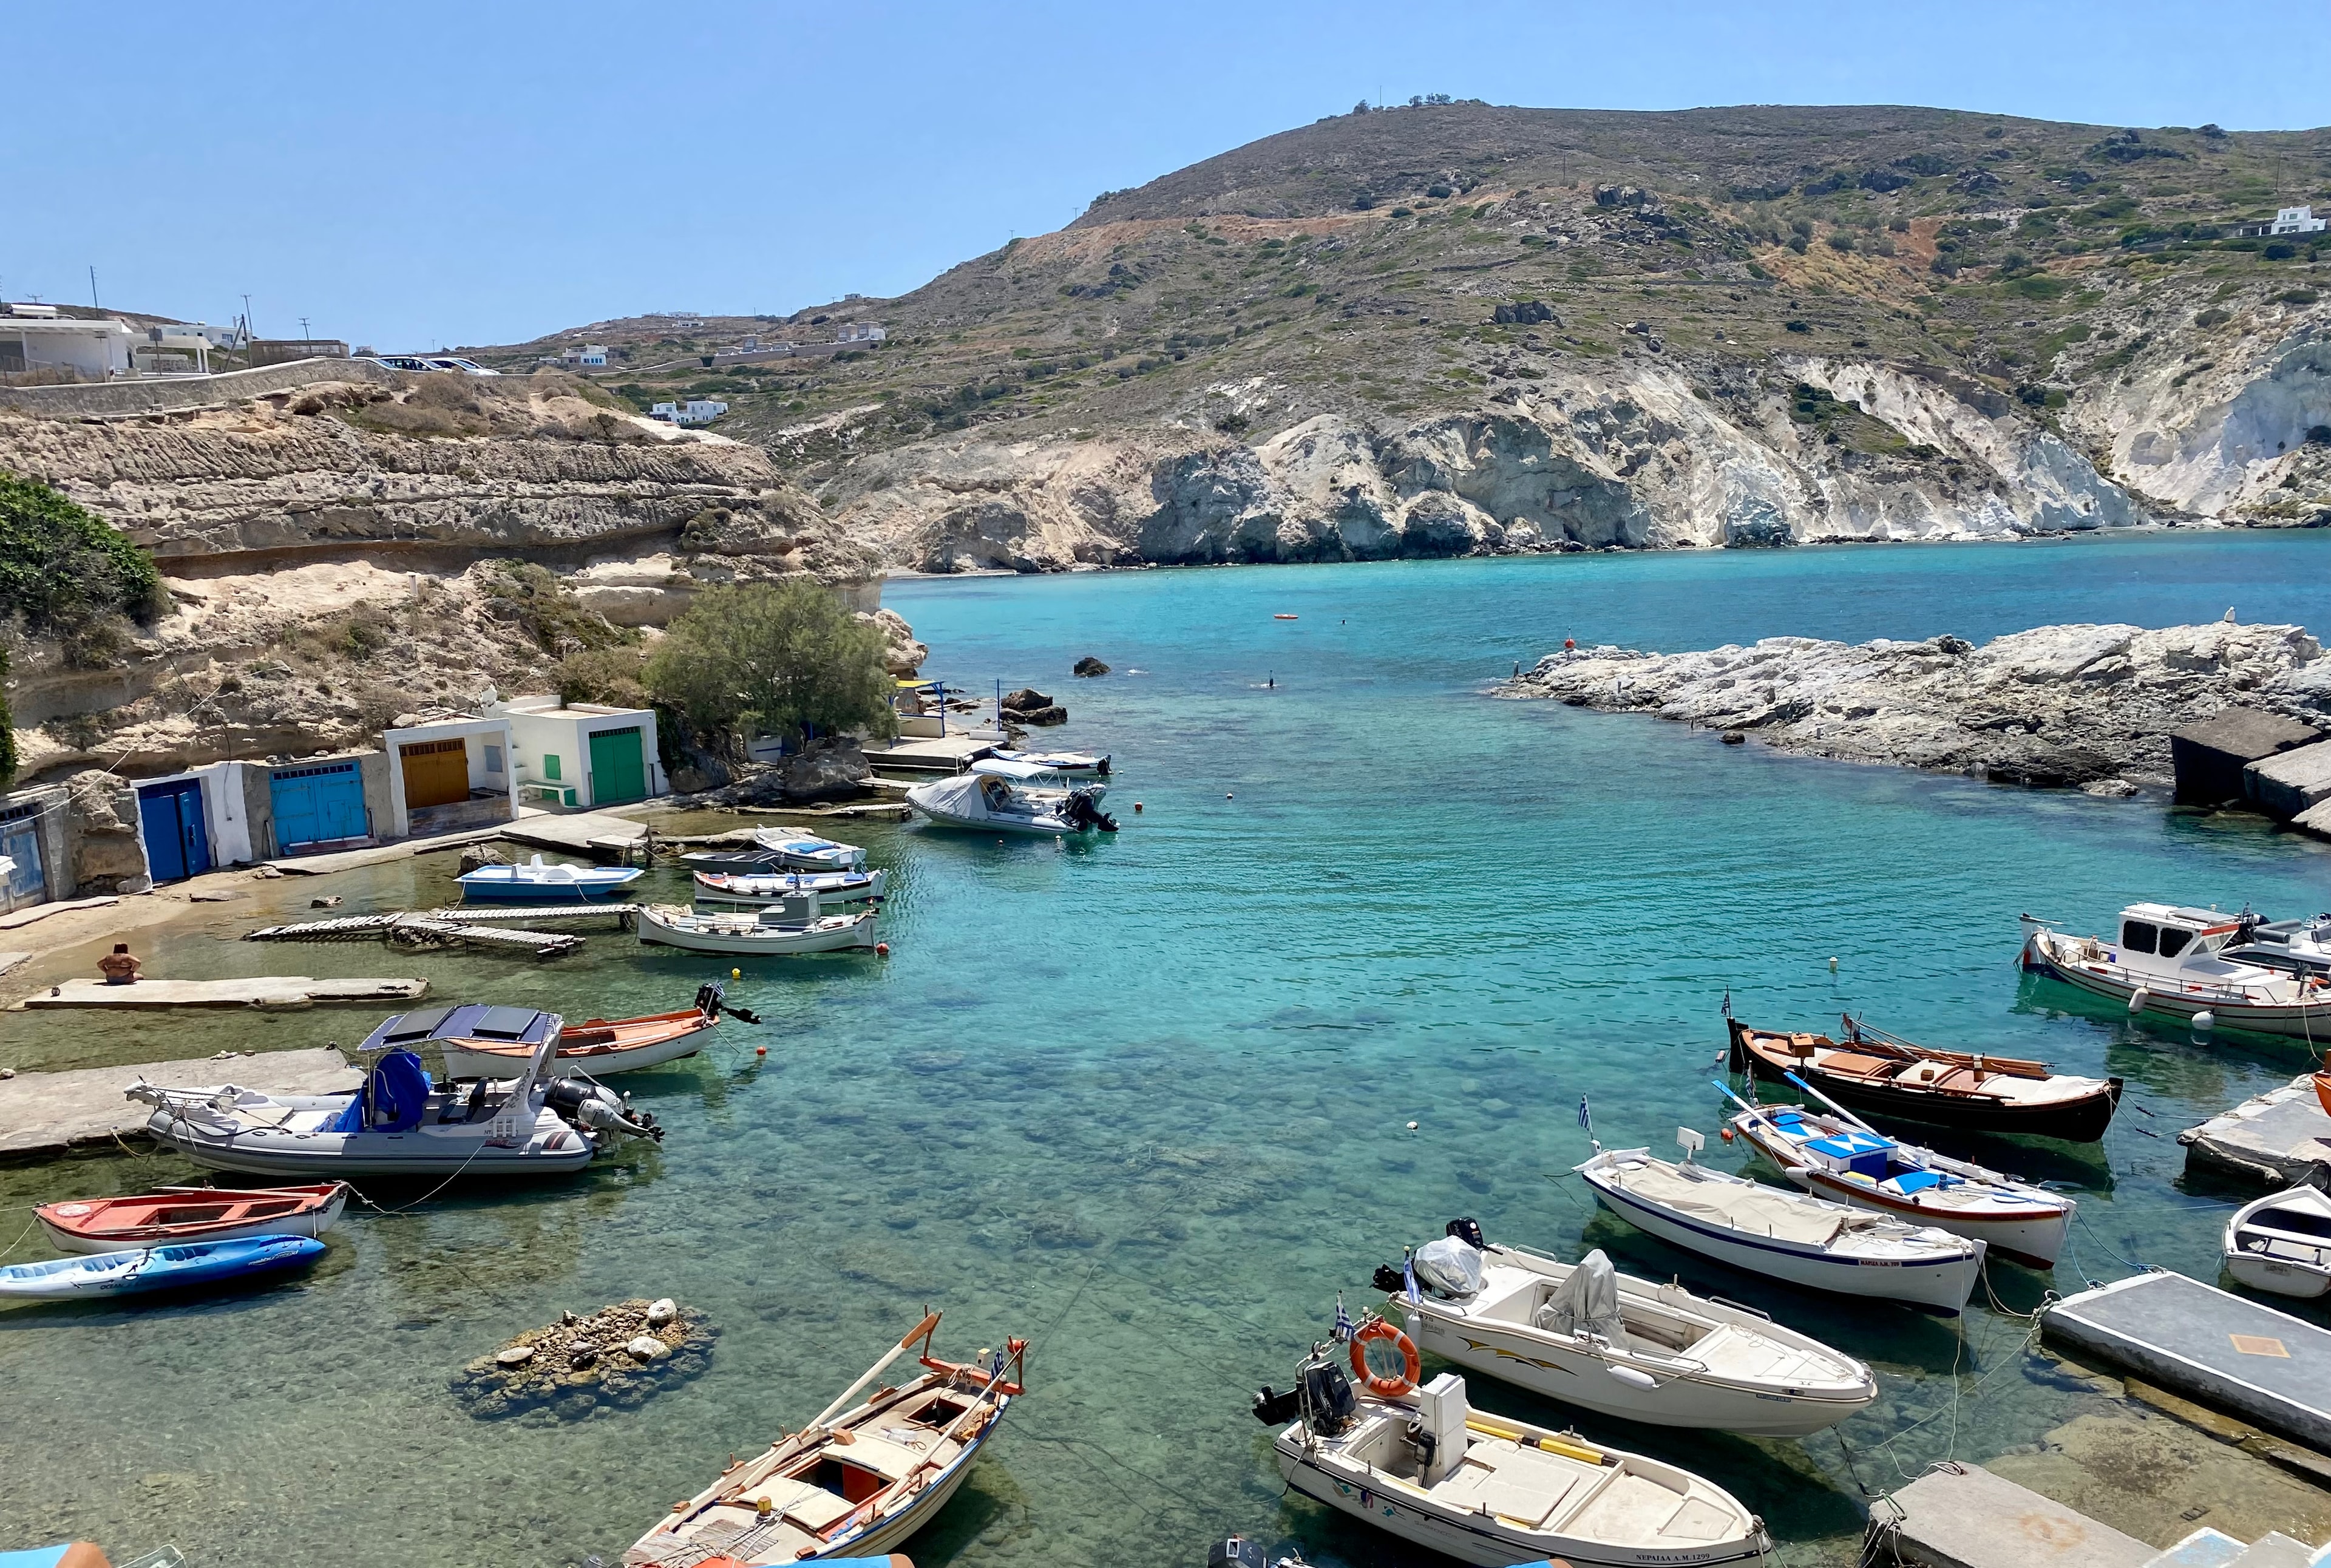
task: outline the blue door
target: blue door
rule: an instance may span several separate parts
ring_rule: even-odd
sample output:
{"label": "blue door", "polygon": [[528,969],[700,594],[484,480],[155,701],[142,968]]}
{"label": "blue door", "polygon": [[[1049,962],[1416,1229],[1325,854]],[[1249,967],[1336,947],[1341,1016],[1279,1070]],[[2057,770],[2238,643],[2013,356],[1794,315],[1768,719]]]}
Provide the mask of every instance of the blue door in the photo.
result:
{"label": "blue door", "polygon": [[12,868],[0,874],[0,912],[46,901],[44,870],[38,836],[40,807],[34,802],[0,810],[0,856],[13,862]]}
{"label": "blue door", "polygon": [[356,762],[348,761],[276,771],[270,780],[276,852],[288,854],[313,843],[364,837],[369,832],[360,775]]}
{"label": "blue door", "polygon": [[140,811],[150,873],[156,883],[179,880],[208,871],[212,868],[199,781],[189,779],[139,789]]}

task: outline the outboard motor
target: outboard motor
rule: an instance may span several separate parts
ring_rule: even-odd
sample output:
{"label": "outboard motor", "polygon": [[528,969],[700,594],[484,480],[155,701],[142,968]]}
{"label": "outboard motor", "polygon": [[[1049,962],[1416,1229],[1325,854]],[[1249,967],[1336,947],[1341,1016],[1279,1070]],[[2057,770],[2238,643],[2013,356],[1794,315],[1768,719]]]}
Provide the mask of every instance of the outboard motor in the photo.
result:
{"label": "outboard motor", "polygon": [[1233,1535],[1211,1544],[1206,1560],[1206,1568],[1269,1568],[1268,1556],[1260,1543],[1241,1535]]}
{"label": "outboard motor", "polygon": [[1096,827],[1105,832],[1118,832],[1118,823],[1113,816],[1100,810],[1091,792],[1080,787],[1070,791],[1062,807],[1062,813],[1074,828]]}
{"label": "outboard motor", "polygon": [[545,1102],[558,1115],[583,1128],[593,1131],[613,1131],[661,1143],[665,1132],[650,1112],[633,1115],[626,1102],[604,1087],[574,1079],[560,1079],[547,1087]]}
{"label": "outboard motor", "polygon": [[1478,1220],[1469,1217],[1451,1220],[1446,1226],[1444,1235],[1463,1240],[1477,1251],[1487,1250],[1487,1244]]}
{"label": "outboard motor", "polygon": [[1301,1395],[1298,1388],[1277,1392],[1267,1383],[1253,1398],[1251,1408],[1257,1420],[1264,1425],[1273,1427],[1281,1426],[1293,1420],[1299,1412]]}
{"label": "outboard motor", "polygon": [[1356,1412],[1356,1397],[1348,1375],[1337,1362],[1321,1355],[1302,1366],[1300,1389],[1309,1426],[1321,1436],[1333,1437],[1350,1425]]}

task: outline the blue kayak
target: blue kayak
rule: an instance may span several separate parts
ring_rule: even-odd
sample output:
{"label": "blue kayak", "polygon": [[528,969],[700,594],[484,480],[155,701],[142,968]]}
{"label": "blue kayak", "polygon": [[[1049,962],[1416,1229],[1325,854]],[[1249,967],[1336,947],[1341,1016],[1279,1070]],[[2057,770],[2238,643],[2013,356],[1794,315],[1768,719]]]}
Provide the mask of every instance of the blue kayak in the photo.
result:
{"label": "blue kayak", "polygon": [[71,1299],[225,1283],[307,1265],[326,1251],[325,1244],[310,1237],[273,1235],[125,1250],[0,1268],[0,1297]]}

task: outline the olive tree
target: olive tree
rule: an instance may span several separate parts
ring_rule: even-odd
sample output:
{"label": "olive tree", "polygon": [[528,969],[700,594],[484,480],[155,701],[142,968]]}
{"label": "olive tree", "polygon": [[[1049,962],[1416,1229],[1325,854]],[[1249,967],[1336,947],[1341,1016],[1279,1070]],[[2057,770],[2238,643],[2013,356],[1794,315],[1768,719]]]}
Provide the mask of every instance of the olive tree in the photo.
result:
{"label": "olive tree", "polygon": [[694,728],[747,743],[756,732],[796,736],[807,725],[827,733],[861,728],[884,739],[897,733],[890,698],[894,687],[884,662],[885,638],[876,626],[858,620],[832,592],[811,582],[792,581],[718,587],[707,592],[672,623],[648,660],[642,677],[655,700],[681,713]]}

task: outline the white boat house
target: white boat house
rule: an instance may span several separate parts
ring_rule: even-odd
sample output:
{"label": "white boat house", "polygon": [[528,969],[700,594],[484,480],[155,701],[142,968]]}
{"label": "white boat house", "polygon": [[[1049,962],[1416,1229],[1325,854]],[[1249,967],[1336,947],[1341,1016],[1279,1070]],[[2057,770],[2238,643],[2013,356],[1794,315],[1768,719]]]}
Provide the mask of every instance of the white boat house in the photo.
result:
{"label": "white boat house", "polygon": [[513,738],[512,764],[517,791],[528,803],[583,810],[632,803],[669,793],[670,785],[660,761],[653,711],[588,703],[566,704],[553,697],[520,697],[495,706],[489,711],[509,727]]}

